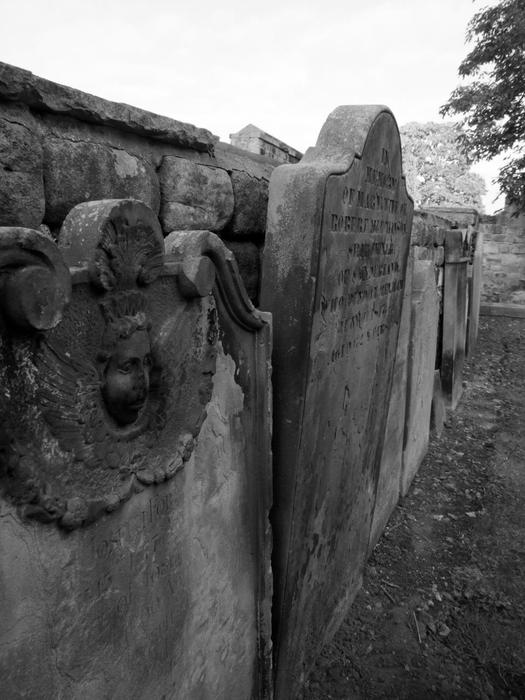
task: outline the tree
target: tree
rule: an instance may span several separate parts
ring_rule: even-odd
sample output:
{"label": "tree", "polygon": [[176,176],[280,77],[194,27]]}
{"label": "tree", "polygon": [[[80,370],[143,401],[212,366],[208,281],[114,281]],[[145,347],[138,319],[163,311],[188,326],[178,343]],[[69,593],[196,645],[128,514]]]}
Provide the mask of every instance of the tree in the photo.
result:
{"label": "tree", "polygon": [[503,0],[496,5],[485,9],[474,15],[467,28],[467,41],[474,42],[474,46],[459,67],[459,75],[469,82],[453,90],[448,102],[440,108],[443,115],[452,114],[463,115],[461,123],[460,147],[475,160],[492,158],[500,153],[505,156],[505,164],[499,173],[497,181],[508,202],[521,211],[525,211],[525,0]]}
{"label": "tree", "polygon": [[459,135],[459,127],[453,123],[422,123],[412,122],[400,127],[400,131],[403,150],[403,167],[407,181],[407,187],[417,206],[471,206],[483,212],[482,197],[486,190],[485,183],[482,177],[470,171],[468,157],[457,147],[457,139]]}

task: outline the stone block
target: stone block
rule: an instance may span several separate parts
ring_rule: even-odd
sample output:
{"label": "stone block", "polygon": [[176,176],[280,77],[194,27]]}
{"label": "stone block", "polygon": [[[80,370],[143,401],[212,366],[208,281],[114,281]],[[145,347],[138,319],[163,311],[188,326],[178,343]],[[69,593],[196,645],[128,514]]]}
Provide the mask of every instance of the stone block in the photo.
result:
{"label": "stone block", "polygon": [[261,307],[272,311],[274,322],[274,475],[277,498],[273,511],[275,591],[274,607],[276,663],[276,699],[296,698],[308,671],[323,645],[343,619],[360,585],[367,552],[394,369],[413,208],[401,171],[401,149],[398,129],[392,113],[386,107],[337,107],[323,126],[315,147],[308,150],[299,164],[276,167],[270,179],[267,231],[263,260]]}
{"label": "stone block", "polygon": [[42,149],[39,138],[28,114],[22,109],[9,105],[1,105],[0,110],[0,225],[37,228],[43,220],[45,203],[44,194]]}
{"label": "stone block", "polygon": [[257,234],[264,236],[266,228],[266,218],[268,199],[268,180],[255,178],[244,172],[235,170],[231,173],[234,201],[234,210],[231,228],[232,233],[236,235],[248,235]]}
{"label": "stone block", "polygon": [[161,192],[161,205],[160,220],[165,233],[175,230],[194,230],[203,229],[213,231],[221,231],[231,219],[234,209],[234,198],[231,180],[227,172],[221,169],[198,164],[182,158],[167,156],[163,158],[159,173]]}
{"label": "stone block", "polygon": [[407,406],[406,411],[402,474],[401,479],[401,495],[405,496],[414,477],[427,451],[430,431],[430,418],[434,384],[434,375],[436,358],[439,312],[439,304],[436,286],[434,266],[431,261],[415,261],[414,266],[411,303],[412,307],[407,374]]}
{"label": "stone block", "polygon": [[497,254],[504,251],[501,251],[501,245],[490,240],[484,240],[484,243],[483,250],[486,255],[493,254]]}
{"label": "stone block", "polygon": [[[56,244],[41,233],[18,228],[0,230],[0,244],[9,264],[3,271],[6,292],[0,299],[5,322],[0,331],[0,449],[9,464],[0,474],[0,616],[0,671],[3,698],[174,698],[272,698],[271,661],[271,475],[270,316],[256,311],[247,299],[231,253],[209,232],[174,234],[165,241],[155,213],[134,199],[83,203],[69,213]],[[26,296],[20,301],[18,289],[25,282]]]}
{"label": "stone block", "polygon": [[58,138],[47,138],[44,142],[44,173],[46,204],[45,222],[50,225],[60,225],[73,207],[79,203],[91,200],[131,198],[141,200],[157,214],[160,198],[158,181],[154,170],[149,163],[122,150],[114,149],[104,145],[91,142],[75,142]]}

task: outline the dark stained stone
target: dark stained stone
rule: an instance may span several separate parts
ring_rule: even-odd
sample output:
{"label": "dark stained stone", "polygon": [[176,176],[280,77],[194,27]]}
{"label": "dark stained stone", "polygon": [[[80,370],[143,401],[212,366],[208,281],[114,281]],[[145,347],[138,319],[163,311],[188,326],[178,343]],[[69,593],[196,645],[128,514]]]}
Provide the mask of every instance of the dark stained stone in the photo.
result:
{"label": "dark stained stone", "polygon": [[1,103],[0,108],[0,225],[9,226],[38,227],[42,220],[44,212],[43,161],[41,144],[29,114],[22,108]]}
{"label": "dark stained stone", "polygon": [[323,126],[315,148],[309,149],[299,164],[276,167],[270,181],[267,232],[263,264],[261,307],[272,311],[274,319],[274,474],[275,484],[274,527],[276,697],[282,700],[296,697],[309,669],[323,645],[342,620],[360,584],[369,538],[395,359],[413,208],[401,171],[401,148],[397,124],[386,107],[338,107]]}
{"label": "dark stained stone", "polygon": [[235,241],[225,241],[225,245],[231,250],[234,255],[238,265],[240,273],[250,300],[255,304],[258,298],[260,278],[261,257],[259,248],[253,242]]}
{"label": "dark stained stone", "polygon": [[233,170],[231,176],[234,199],[234,210],[232,222],[232,233],[236,235],[264,234],[266,227],[266,216],[268,200],[268,181],[263,179],[255,178],[242,171]]}
{"label": "dark stained stone", "polygon": [[130,198],[141,200],[157,213],[159,209],[160,199],[159,183],[153,167],[147,162],[122,150],[110,148],[104,145],[91,142],[78,142],[57,138],[47,138],[44,143],[44,176],[46,200],[45,221],[51,225],[61,224],[70,210],[79,203],[92,200]]}
{"label": "dark stained stone", "polygon": [[441,382],[441,378],[439,370],[434,370],[434,380],[432,402],[431,406],[430,427],[431,433],[440,436],[444,427],[446,419],[446,411]]}

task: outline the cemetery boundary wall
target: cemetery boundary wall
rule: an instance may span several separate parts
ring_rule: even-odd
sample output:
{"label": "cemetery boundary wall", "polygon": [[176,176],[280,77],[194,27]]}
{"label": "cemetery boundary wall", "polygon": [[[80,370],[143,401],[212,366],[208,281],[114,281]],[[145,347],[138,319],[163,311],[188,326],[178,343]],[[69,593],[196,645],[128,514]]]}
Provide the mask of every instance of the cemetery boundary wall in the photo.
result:
{"label": "cemetery boundary wall", "polygon": [[0,63],[0,226],[21,226],[49,231],[55,238],[65,217],[76,204],[85,201],[115,198],[136,198],[145,202],[159,217],[164,235],[174,230],[209,230],[217,234],[235,254],[250,297],[256,299],[259,282],[260,253],[264,238],[269,178],[276,162],[220,142],[210,131],[126,105],[116,103],[46,80],[8,64]]}

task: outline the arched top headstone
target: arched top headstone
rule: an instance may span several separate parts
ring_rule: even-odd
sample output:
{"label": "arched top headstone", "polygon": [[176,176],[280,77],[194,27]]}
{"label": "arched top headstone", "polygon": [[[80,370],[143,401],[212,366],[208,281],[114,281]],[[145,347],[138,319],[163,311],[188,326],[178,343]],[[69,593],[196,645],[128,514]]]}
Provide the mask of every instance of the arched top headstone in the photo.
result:
{"label": "arched top headstone", "polygon": [[277,698],[294,697],[319,649],[357,591],[366,554],[395,357],[413,208],[402,171],[401,145],[397,124],[389,109],[382,106],[342,106],[331,113],[321,131],[315,147],[309,149],[298,165],[282,165],[273,171],[270,182],[266,240],[262,276],[261,307],[273,312],[274,328],[273,374],[275,403],[274,440],[275,480],[274,528],[275,534]]}

